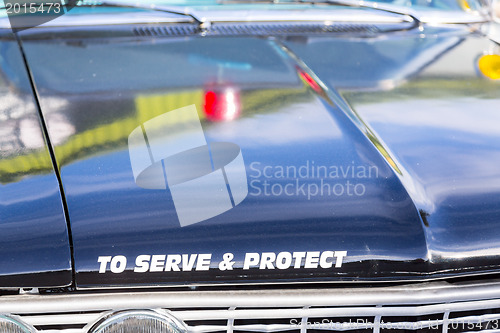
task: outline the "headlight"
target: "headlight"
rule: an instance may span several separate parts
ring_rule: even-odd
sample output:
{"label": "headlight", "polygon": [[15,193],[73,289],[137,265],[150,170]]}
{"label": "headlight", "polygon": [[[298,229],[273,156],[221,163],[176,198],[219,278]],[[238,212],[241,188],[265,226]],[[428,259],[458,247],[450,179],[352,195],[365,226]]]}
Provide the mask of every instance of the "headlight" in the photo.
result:
{"label": "headlight", "polygon": [[35,332],[34,328],[31,327],[14,318],[2,315],[0,315],[0,332],[7,333],[31,333]]}
{"label": "headlight", "polygon": [[186,333],[187,329],[183,323],[172,316],[167,312],[163,311],[143,310],[130,310],[128,311],[123,311],[110,314],[100,319],[89,331],[91,333]]}

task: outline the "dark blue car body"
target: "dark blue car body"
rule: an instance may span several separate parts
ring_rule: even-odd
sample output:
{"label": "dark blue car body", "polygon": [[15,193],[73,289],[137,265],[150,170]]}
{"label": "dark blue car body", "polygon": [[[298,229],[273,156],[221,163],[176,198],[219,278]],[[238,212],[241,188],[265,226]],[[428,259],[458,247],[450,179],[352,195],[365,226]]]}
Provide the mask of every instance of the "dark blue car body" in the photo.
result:
{"label": "dark blue car body", "polygon": [[[4,28],[0,38],[1,99],[0,106],[2,139],[0,167],[0,287],[87,288],[113,287],[118,288],[223,284],[303,282],[387,282],[416,281],[497,273],[500,266],[500,133],[498,129],[500,84],[483,76],[476,68],[477,57],[498,46],[486,32],[488,24],[422,25],[420,29],[371,23],[338,23],[331,29],[301,31],[292,25],[268,34],[247,24],[242,31],[226,30],[216,33],[191,32],[189,23],[144,25],[132,24],[33,28],[16,33]],[[147,189],[136,185],[129,147],[129,133],[146,122],[167,112],[195,104],[207,143],[228,142],[240,146],[249,189],[246,198],[227,212],[181,228],[170,189]],[[243,268],[247,254],[312,253],[316,258],[327,250],[342,256],[342,265],[320,265],[279,268],[277,264]],[[208,270],[185,269],[137,272],[138,256],[159,256],[161,266],[168,255],[188,256],[212,255]],[[208,93],[221,94],[229,88],[237,92],[239,113],[232,119],[212,115],[207,108]],[[117,256],[126,257],[126,267],[118,273],[112,272],[108,263]],[[231,254],[232,269],[220,269],[226,255]]]}

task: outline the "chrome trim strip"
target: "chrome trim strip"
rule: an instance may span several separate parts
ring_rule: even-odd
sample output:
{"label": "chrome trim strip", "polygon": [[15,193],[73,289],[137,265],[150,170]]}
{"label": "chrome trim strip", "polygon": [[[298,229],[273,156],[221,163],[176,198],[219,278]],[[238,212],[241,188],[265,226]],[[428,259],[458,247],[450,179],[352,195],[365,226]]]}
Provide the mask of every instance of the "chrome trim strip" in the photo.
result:
{"label": "chrome trim strip", "polygon": [[[445,282],[414,284],[393,287],[349,288],[291,289],[211,291],[157,291],[147,292],[141,291],[133,292],[79,293],[36,295],[27,294],[21,295],[9,295],[0,297],[0,313],[12,313],[21,314],[55,312],[101,311],[113,309],[139,308],[150,308],[167,307],[172,309],[196,307],[209,308],[244,307],[292,307],[315,306],[345,306],[382,305],[415,305],[473,301],[485,302],[485,307],[491,299],[500,299],[500,281],[486,284],[470,285],[452,285]],[[379,313],[380,309],[372,313]]]}

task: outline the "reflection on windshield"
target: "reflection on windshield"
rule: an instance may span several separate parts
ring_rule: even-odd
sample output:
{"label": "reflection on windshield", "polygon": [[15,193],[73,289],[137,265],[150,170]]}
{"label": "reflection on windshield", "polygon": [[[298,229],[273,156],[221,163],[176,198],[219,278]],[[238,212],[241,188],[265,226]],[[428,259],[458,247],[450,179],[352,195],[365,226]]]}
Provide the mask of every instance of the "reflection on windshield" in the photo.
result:
{"label": "reflection on windshield", "polygon": [[479,2],[474,0],[384,0],[380,1],[376,0],[366,0],[372,2],[388,4],[400,6],[410,8],[417,10],[437,10],[458,11],[462,11],[479,10],[481,6]]}
{"label": "reflection on windshield", "polygon": [[[462,11],[479,10],[482,6],[481,1],[477,0],[366,0],[366,1],[384,4],[389,4],[402,7],[412,8],[416,10],[423,10],[428,9],[435,10]],[[189,0],[176,0],[172,1],[150,1],[151,3],[167,5],[196,6],[222,5],[225,6],[251,4],[265,4],[267,1],[257,0],[214,0],[210,1],[202,0],[195,1]],[[278,5],[301,3],[301,0],[281,0],[277,1],[269,1],[266,3]],[[323,2],[329,2],[326,0],[314,1],[319,4]]]}

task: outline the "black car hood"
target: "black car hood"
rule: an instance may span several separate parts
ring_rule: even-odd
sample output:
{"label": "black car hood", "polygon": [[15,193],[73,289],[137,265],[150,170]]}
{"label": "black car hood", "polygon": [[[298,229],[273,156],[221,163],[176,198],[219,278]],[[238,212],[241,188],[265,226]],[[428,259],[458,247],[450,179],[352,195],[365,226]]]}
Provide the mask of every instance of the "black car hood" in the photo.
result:
{"label": "black car hood", "polygon": [[331,34],[317,38],[203,37],[175,38],[160,36],[91,37],[38,39],[25,32],[23,44],[59,164],[71,225],[77,283],[79,287],[296,281],[390,281],[492,272],[500,263],[497,257],[500,190],[500,132],[494,130],[499,84],[477,76],[470,53],[481,54],[489,45],[488,38],[461,28],[430,28],[424,31],[363,36]]}

